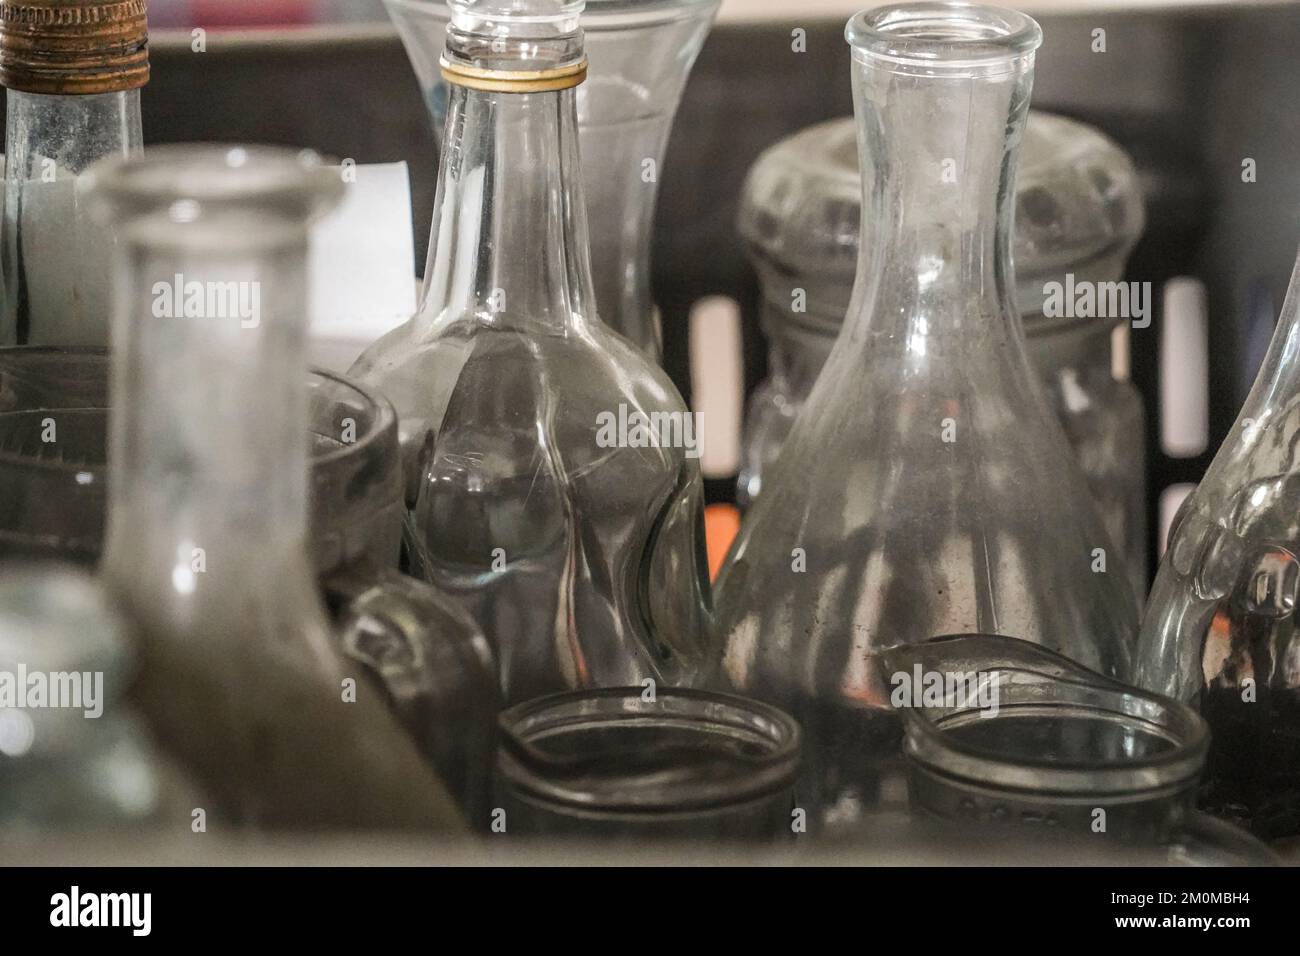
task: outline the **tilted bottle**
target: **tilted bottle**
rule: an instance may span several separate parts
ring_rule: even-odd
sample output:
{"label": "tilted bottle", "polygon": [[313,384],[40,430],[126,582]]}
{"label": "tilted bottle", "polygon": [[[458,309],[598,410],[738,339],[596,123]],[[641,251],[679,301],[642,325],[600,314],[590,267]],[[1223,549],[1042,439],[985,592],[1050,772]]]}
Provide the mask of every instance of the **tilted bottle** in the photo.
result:
{"label": "tilted bottle", "polygon": [[307,552],[308,396],[305,387],[307,225],[342,194],[341,177],[307,156],[269,148],[194,146],[156,148],[138,159],[101,162],[88,174],[91,208],[116,230],[110,442],[110,503],[103,571],[136,633],[141,664],[134,696],[162,746],[190,770],[217,803],[207,809],[211,822],[276,829],[461,827],[460,816],[360,663],[347,660],[329,630]]}
{"label": "tilted bottle", "polygon": [[1298,259],[1268,353],[1234,425],[1195,491],[1185,500],[1174,521],[1142,624],[1135,662],[1137,684],[1198,706],[1211,727],[1211,745],[1201,803],[1207,810],[1248,824],[1258,835],[1270,838],[1300,835],[1300,641],[1295,614],[1300,580],[1300,263]]}
{"label": "tilted bottle", "polygon": [[1120,555],[1108,540],[1059,425],[1047,407],[1026,355],[1010,252],[1017,150],[1028,106],[1039,27],[1014,11],[946,3],[915,3],[860,13],[848,23],[864,197],[858,274],[844,327],[716,583],[717,622],[723,643],[722,684],[784,706],[803,722],[806,735],[803,804],[828,824],[849,824],[892,793],[885,785],[902,734],[878,660],[883,649],[954,632],[1000,633],[1042,644],[1110,677],[1126,675],[1137,616]]}
{"label": "tilted bottle", "polygon": [[703,502],[694,422],[670,380],[646,355],[599,322],[594,304],[578,152],[575,88],[585,75],[579,3],[556,0],[453,0],[442,67],[450,97],[423,299],[415,317],[368,348],[352,372],[385,393],[397,408],[409,483],[411,565],[425,578],[462,600],[495,644],[507,704],[570,688],[634,684],[646,679],[678,685],[696,679],[708,653],[708,596],[702,533]]}
{"label": "tilted bottle", "polygon": [[0,345],[107,346],[112,236],[86,212],[78,181],[84,171],[101,157],[134,155],[142,148],[140,90],[149,80],[147,0],[5,0],[0,7],[0,84],[7,88],[4,216],[0,234],[3,286],[0,292]]}

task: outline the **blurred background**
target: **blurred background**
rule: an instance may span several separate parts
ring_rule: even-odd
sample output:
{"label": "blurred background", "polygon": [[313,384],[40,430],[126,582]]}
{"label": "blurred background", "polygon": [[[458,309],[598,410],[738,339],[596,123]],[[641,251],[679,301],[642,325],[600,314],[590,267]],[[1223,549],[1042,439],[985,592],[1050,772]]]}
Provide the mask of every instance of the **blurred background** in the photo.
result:
{"label": "blurred background", "polygon": [[[1147,229],[1130,262],[1128,279],[1153,283],[1156,319],[1149,328],[1131,331],[1117,365],[1140,388],[1146,407],[1151,568],[1180,488],[1196,481],[1233,421],[1267,346],[1300,243],[1300,74],[1300,3],[1206,0],[1200,2],[1029,0],[1015,5],[1039,18],[1046,36],[1037,64],[1033,106],[1089,122],[1120,142],[1138,166],[1147,205]],[[726,0],[687,85],[663,170],[654,247],[654,293],[663,315],[664,362],[688,401],[699,382],[729,378],[738,359],[747,390],[766,375],[766,347],[757,324],[758,287],[735,230],[737,203],[746,171],[764,148],[801,127],[852,112],[844,22],[864,0]],[[417,264],[424,262],[437,161],[431,121],[402,45],[379,0],[151,0],[153,78],[143,97],[146,143],[219,139],[300,145],[361,163],[409,162]],[[691,371],[692,312],[698,336],[703,323],[740,324],[742,348],[698,346]],[[734,455],[713,456],[708,490],[712,501],[734,497]],[[1167,309],[1162,289],[1177,276],[1202,282],[1205,296],[1179,297],[1179,307]],[[1091,38],[1098,27],[1107,31],[1107,53],[1093,53]],[[806,53],[791,51],[791,30],[807,30]],[[1242,182],[1245,159],[1255,160],[1255,182]],[[196,27],[204,31],[205,52],[193,52]],[[739,428],[739,400],[729,415]]]}

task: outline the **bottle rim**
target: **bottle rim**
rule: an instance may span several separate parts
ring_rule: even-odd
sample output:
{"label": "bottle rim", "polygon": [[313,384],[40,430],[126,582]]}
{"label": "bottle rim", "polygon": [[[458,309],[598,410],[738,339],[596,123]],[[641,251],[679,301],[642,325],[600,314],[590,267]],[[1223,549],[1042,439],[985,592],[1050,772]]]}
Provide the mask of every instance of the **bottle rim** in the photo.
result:
{"label": "bottle rim", "polygon": [[1032,55],[1042,42],[1042,31],[1037,22],[1026,14],[1003,8],[939,0],[926,0],[922,2],[893,4],[863,11],[849,19],[845,32],[846,41],[853,47],[855,59],[886,64],[905,72],[938,75],[984,75],[1015,70],[1015,62]]}

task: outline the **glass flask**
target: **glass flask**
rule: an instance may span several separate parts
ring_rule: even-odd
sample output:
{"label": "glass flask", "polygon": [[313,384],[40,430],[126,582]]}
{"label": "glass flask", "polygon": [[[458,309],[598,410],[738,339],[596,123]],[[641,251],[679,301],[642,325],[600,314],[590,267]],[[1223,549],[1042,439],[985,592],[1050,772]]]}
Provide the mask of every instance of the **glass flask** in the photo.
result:
{"label": "glass flask", "polygon": [[664,689],[651,696],[638,686],[556,694],[515,706],[502,714],[498,773],[507,834],[528,836],[578,836],[642,840],[646,838],[768,840],[792,834],[793,788],[799,760],[800,732],[794,720],[778,709],[734,696],[697,691]]}
{"label": "glass flask", "polygon": [[[1111,540],[1122,547],[1136,596],[1144,596],[1148,585],[1144,448],[1132,436],[1144,434],[1144,412],[1137,388],[1114,372],[1112,337],[1129,334],[1117,317],[1048,318],[1046,289],[1121,280],[1127,257],[1144,227],[1144,210],[1137,173],[1120,147],[1097,131],[1067,118],[1031,110],[1025,127],[1016,181],[1014,255],[1017,280],[1017,304],[1025,330],[1028,354],[1077,457]],[[858,252],[862,197],[854,120],[845,117],[811,126],[769,148],[752,166],[742,197],[738,223],[762,290],[760,321],[768,342],[769,375],[750,398],[737,498],[747,508],[760,493],[766,469],[774,462],[836,339],[851,297]]]}
{"label": "glass flask", "polygon": [[862,247],[853,297],[843,329],[719,577],[715,588],[723,686],[784,706],[806,732],[802,802],[812,821],[852,828],[864,813],[887,801],[902,732],[874,664],[881,648],[960,631],[1013,634],[1051,648],[1111,677],[1126,675],[1137,617],[1121,558],[1106,535],[1061,430],[1041,396],[1025,353],[1009,247],[1017,151],[1029,98],[1039,26],[1019,13],[976,6],[918,2],[858,14],[848,25],[865,192]]}
{"label": "glass flask", "polygon": [[372,828],[459,829],[464,826],[448,794],[389,712],[380,689],[365,684],[363,664],[345,659],[327,625],[307,553],[307,390],[303,389],[308,223],[341,196],[342,179],[309,154],[255,147],[160,147],[137,159],[103,161],[88,174],[91,209],[119,235],[114,270],[110,447],[110,503],[103,571],[137,636],[141,665],[133,694],[159,742],[211,794],[208,822],[269,829]]}
{"label": "glass flask", "polygon": [[0,85],[6,87],[6,148],[4,216],[0,228],[0,345],[105,346],[108,341],[108,308],[112,236],[86,212],[78,181],[89,166],[102,157],[133,155],[142,149],[140,90],[149,80],[147,0],[6,0],[0,24]]}
{"label": "glass flask", "polygon": [[83,572],[51,564],[38,570],[10,564],[0,571],[0,782],[0,830],[9,833],[144,826],[160,822],[167,801],[165,793],[169,778],[126,700],[133,664],[125,626],[101,588]]}
{"label": "glass flask", "polygon": [[886,650],[881,660],[891,687],[891,701],[902,715],[913,810],[974,829],[994,829],[1016,840],[1048,837],[1066,844],[1105,840],[1127,847],[1165,846],[1172,862],[1236,865],[1277,862],[1265,846],[1245,832],[1196,813],[1195,797],[1209,742],[1208,727],[1190,706],[1098,675],[1042,647],[1009,637],[973,634],[949,636]]}
{"label": "glass flask", "polygon": [[451,91],[424,297],[415,317],[368,348],[352,373],[388,395],[398,412],[411,518],[411,569],[463,603],[494,642],[507,704],[566,689],[635,684],[646,678],[673,685],[696,679],[708,655],[708,590],[703,535],[703,499],[694,422],[669,378],[639,350],[600,322],[592,297],[585,212],[579,176],[574,88],[584,73],[578,2],[455,1],[443,66]]}
{"label": "glass flask", "polygon": [[1296,449],[1300,426],[1300,265],[1298,261],[1268,353],[1235,423],[1196,490],[1185,500],[1172,525],[1140,633],[1134,673],[1140,685],[1198,706],[1213,735],[1202,805],[1213,813],[1242,821],[1263,837],[1276,838],[1300,834],[1300,643],[1295,618],[1300,569],[1300,463]]}
{"label": "glass flask", "polygon": [[[596,306],[603,322],[658,360],[660,353],[658,318],[650,293],[650,251],[660,172],[670,133],[686,80],[712,24],[720,0],[588,0],[580,19],[589,65],[587,81],[577,88],[577,105]],[[451,11],[441,0],[384,0],[402,38],[433,118],[436,136],[443,135],[450,89],[437,68]]]}

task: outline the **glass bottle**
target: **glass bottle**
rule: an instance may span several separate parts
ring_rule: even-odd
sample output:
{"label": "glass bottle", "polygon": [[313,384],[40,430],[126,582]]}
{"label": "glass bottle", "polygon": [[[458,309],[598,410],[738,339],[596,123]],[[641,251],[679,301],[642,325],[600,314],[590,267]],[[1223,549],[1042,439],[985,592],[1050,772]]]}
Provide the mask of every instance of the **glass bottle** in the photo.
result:
{"label": "glass bottle", "polygon": [[843,329],[716,584],[722,684],[786,707],[802,722],[806,736],[803,799],[812,819],[846,827],[889,797],[902,730],[874,665],[881,649],[953,632],[1002,633],[1045,645],[1111,677],[1126,675],[1136,615],[1120,555],[1101,527],[1063,434],[1041,397],[1026,356],[1016,302],[1010,247],[1017,148],[1027,112],[1039,27],[1027,16],[994,8],[919,2],[866,11],[848,22],[864,188],[861,251],[855,288]]}
{"label": "glass bottle", "polygon": [[398,410],[411,513],[411,565],[419,574],[461,600],[496,645],[506,703],[577,687],[637,684],[647,678],[674,685],[695,678],[706,656],[708,614],[698,450],[693,420],[668,377],[639,350],[600,323],[592,296],[585,207],[579,176],[574,89],[585,69],[577,17],[583,4],[556,0],[455,0],[443,66],[451,91],[424,297],[415,317],[368,348],[352,371],[387,395]]}
{"label": "glass bottle", "polygon": [[[1136,596],[1143,597],[1148,587],[1145,464],[1142,445],[1132,440],[1145,429],[1141,397],[1124,372],[1115,371],[1114,340],[1128,333],[1115,317],[1052,318],[1045,307],[1048,289],[1119,280],[1145,222],[1138,173],[1120,147],[1095,129],[1067,118],[1031,109],[1027,118],[1017,174],[1014,253],[1018,302],[1030,361],[1072,446],[1112,541],[1122,547]],[[742,466],[737,487],[737,501],[746,509],[761,493],[765,472],[776,458],[836,339],[852,294],[861,217],[861,187],[854,120],[849,117],[818,123],[776,143],[756,160],[746,180],[737,223],[761,286],[760,322],[768,342],[768,377],[755,389],[747,409]]]}
{"label": "glass bottle", "polygon": [[6,89],[6,146],[4,215],[0,233],[3,285],[0,289],[0,345],[105,346],[108,342],[108,306],[112,236],[86,212],[77,181],[91,164],[104,157],[133,155],[142,149],[140,90],[149,80],[147,0],[5,0],[0,18],[0,82]]}
{"label": "glass bottle", "polygon": [[1198,706],[1211,727],[1212,741],[1202,802],[1209,811],[1244,822],[1259,835],[1270,838],[1300,835],[1300,645],[1295,614],[1300,578],[1300,462],[1297,452],[1300,421],[1300,267],[1298,261],[1267,355],[1235,423],[1195,491],[1184,502],[1169,532],[1168,542],[1144,616],[1135,661],[1137,684]]}
{"label": "glass bottle", "polygon": [[[592,271],[597,309],[603,322],[658,360],[661,354],[657,313],[650,294],[650,251],[660,175],[669,135],[686,80],[713,22],[720,0],[588,0],[580,21],[590,64],[587,81],[576,89],[582,167],[591,240]],[[450,90],[437,68],[451,11],[441,0],[384,0],[402,38],[433,118],[436,135],[442,136]]]}
{"label": "glass bottle", "polygon": [[121,237],[115,257],[110,443],[110,502],[103,571],[137,635],[142,664],[134,695],[163,747],[190,770],[215,800],[208,819],[272,829],[346,827],[461,827],[448,795],[387,709],[380,690],[365,683],[363,665],[345,660],[325,621],[307,550],[307,390],[303,388],[308,222],[339,199],[342,180],[308,154],[251,147],[158,147],[137,160],[106,160],[88,174],[91,209]]}

